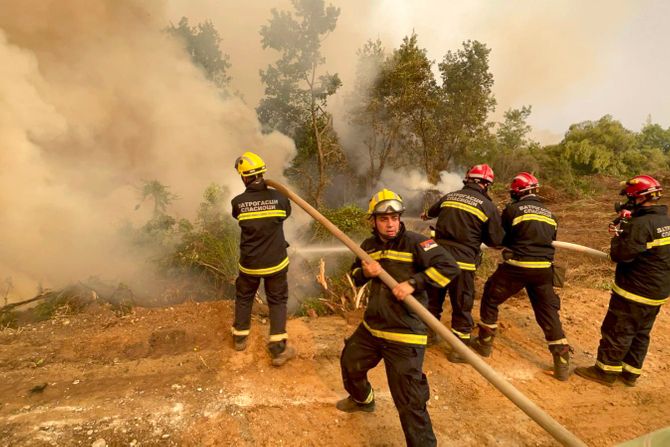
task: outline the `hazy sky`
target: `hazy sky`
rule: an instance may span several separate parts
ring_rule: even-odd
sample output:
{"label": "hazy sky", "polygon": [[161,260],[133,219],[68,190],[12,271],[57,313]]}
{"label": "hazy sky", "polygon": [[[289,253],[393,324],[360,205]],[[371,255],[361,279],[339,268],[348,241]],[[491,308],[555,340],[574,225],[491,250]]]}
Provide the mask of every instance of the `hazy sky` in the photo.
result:
{"label": "hazy sky", "polygon": [[[458,1],[440,0],[335,0],[331,2],[342,9],[336,30],[325,42],[324,52],[328,71],[339,73],[344,82],[343,93],[352,85],[356,50],[369,38],[380,38],[388,50],[397,47],[405,35],[415,31],[432,60],[439,62],[447,51],[458,49],[464,40],[479,39],[491,48],[491,67],[495,80],[494,92],[498,101],[496,119],[508,108],[532,104],[533,112],[530,121],[535,131],[535,137],[544,142],[557,141],[571,123],[598,118],[609,113],[630,129],[638,130],[648,116],[665,127],[670,126],[670,101],[667,97],[670,67],[667,49],[670,44],[670,3],[662,0],[632,1],[529,0],[509,1],[477,0]],[[222,49],[231,56],[233,85],[242,92],[249,103],[255,106],[263,93],[258,71],[276,58],[276,52],[261,50],[258,30],[270,18],[270,8],[290,9],[290,1],[188,0],[169,0],[167,13],[176,23],[182,15],[194,22],[211,19],[224,38]]]}

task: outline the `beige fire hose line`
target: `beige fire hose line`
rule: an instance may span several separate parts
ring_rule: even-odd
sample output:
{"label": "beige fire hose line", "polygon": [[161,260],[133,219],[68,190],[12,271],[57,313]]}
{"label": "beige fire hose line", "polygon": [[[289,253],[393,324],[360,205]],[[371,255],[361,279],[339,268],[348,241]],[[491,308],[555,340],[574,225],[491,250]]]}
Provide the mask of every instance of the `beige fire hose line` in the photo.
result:
{"label": "beige fire hose line", "polygon": [[563,248],[574,251],[587,254],[594,257],[609,260],[609,255],[601,251],[580,245],[572,243],[560,241],[555,241],[551,244],[557,248]]}
{"label": "beige fire hose line", "polygon": [[[430,328],[439,335],[478,372],[495,387],[559,442],[565,446],[586,447],[586,444],[569,431],[512,385],[478,356],[471,351],[448,329],[440,322],[419,302],[413,296],[409,295],[402,302],[413,312]],[[312,217],[325,227],[363,261],[373,262],[372,258],[344,233],[309,204],[285,186],[267,178],[266,184],[278,190],[302,208]],[[392,290],[399,283],[383,269],[379,277]]]}

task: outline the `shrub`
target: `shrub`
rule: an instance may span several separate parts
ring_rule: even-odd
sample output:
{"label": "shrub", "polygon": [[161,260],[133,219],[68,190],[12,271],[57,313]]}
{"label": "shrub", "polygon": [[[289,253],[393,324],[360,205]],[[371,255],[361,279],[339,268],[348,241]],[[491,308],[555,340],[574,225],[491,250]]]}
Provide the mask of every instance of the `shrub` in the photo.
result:
{"label": "shrub", "polygon": [[[353,204],[349,204],[338,208],[328,209],[324,209],[320,212],[336,226],[350,237],[354,239],[361,239],[369,235],[370,227],[367,218],[366,211]],[[311,241],[331,241],[335,238],[325,227],[318,222],[314,221],[311,226]]]}

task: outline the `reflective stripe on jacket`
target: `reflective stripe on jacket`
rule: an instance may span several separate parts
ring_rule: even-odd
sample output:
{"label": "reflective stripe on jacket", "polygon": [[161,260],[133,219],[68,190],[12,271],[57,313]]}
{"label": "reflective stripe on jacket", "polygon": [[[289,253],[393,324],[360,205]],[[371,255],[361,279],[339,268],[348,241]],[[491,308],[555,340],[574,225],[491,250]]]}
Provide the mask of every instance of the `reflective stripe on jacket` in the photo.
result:
{"label": "reflective stripe on jacket", "polygon": [[667,301],[670,291],[670,218],[667,214],[667,207],[659,205],[647,207],[640,207],[634,211],[630,220],[622,226],[622,234],[611,239],[610,258],[617,263],[613,291],[620,296],[629,300],[648,305],[660,305]]}
{"label": "reflective stripe on jacket", "polygon": [[[376,235],[365,240],[360,246],[374,259],[399,283],[412,278],[416,281],[417,285],[413,296],[425,306],[427,302],[427,296],[424,290],[428,285],[439,288],[444,287],[459,274],[460,270],[454,258],[442,247],[431,239],[419,234],[405,230],[404,224],[402,224],[399,234],[392,240],[386,242]],[[351,275],[358,287],[371,280],[370,297],[364,316],[364,325],[372,335],[394,343],[417,345],[426,345],[426,328],[422,321],[395,298],[390,289],[378,278],[366,278],[363,273],[361,259],[356,259],[352,266]]]}
{"label": "reflective stripe on jacket", "polygon": [[548,268],[552,266],[555,250],[551,243],[556,240],[557,230],[557,221],[555,217],[536,195],[527,195],[518,200],[507,204],[502,213],[502,224],[505,234],[503,241],[503,246],[512,251],[512,258],[505,261],[509,264],[524,268]]}
{"label": "reflective stripe on jacket", "polygon": [[239,271],[254,276],[268,276],[279,272],[287,268],[289,261],[287,254],[287,243],[284,236],[283,227],[283,222],[291,213],[290,201],[278,191],[268,188],[263,179],[259,178],[247,186],[246,191],[231,200],[233,218],[237,219],[241,229]]}
{"label": "reflective stripe on jacket", "polygon": [[499,213],[489,196],[477,184],[466,184],[463,189],[446,194],[427,211],[427,215],[432,218],[437,217],[435,237],[438,243],[449,248],[449,252],[468,270],[473,270],[479,253],[482,242],[491,247],[497,247],[501,244],[503,236]]}

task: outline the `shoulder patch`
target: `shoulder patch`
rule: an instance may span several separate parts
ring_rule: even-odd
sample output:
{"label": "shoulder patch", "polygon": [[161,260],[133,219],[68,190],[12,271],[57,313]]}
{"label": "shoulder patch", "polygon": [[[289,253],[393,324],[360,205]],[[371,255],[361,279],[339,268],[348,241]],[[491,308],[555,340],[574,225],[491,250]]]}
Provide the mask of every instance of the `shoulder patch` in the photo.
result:
{"label": "shoulder patch", "polygon": [[420,245],[424,251],[428,251],[438,246],[438,245],[433,239],[429,239],[420,243]]}

